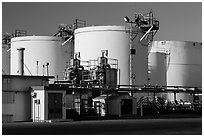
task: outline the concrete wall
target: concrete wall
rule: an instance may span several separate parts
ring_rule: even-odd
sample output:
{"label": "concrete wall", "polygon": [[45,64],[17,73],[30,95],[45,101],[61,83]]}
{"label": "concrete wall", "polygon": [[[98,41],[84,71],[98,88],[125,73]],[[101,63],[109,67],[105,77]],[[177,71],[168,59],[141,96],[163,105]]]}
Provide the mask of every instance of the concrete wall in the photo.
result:
{"label": "concrete wall", "polygon": [[31,104],[31,100],[30,95],[28,92],[14,92],[14,101],[13,103],[5,104],[3,102],[2,107],[2,114],[5,115],[13,115],[12,120],[13,121],[30,121],[31,119],[31,106],[30,108]]}
{"label": "concrete wall", "polygon": [[133,98],[133,106],[132,110],[133,108],[132,112],[133,110],[133,115],[136,115],[137,113],[137,99],[135,98]]}
{"label": "concrete wall", "polygon": [[34,86],[39,86],[48,85],[48,81],[43,80],[38,78],[34,78],[18,77],[11,77],[9,78],[3,78],[2,83],[2,90],[9,91],[29,91],[29,87]]}
{"label": "concrete wall", "polygon": [[120,118],[121,114],[121,100],[124,99],[132,99],[132,104],[133,102],[132,107],[132,113],[133,115],[137,114],[137,99],[128,95],[121,95],[123,96],[118,96],[110,99],[106,99],[106,106],[108,110],[108,114],[111,115],[118,115]]}
{"label": "concrete wall", "polygon": [[[25,77],[11,76],[7,76],[3,75],[2,84],[2,90],[4,93],[13,92],[14,94],[14,98],[12,103],[10,102],[6,102],[2,103],[2,113],[4,116],[8,115],[12,115],[12,118],[8,121],[6,122],[17,121],[29,121],[32,119],[31,112],[31,102],[30,87],[36,85],[40,86],[41,85],[47,85],[48,83],[48,81],[42,80],[42,78]],[[2,119],[3,121],[5,120],[3,119]],[[11,95],[7,95],[9,96]],[[7,97],[9,98],[11,97]],[[4,118],[6,118],[5,116]]]}
{"label": "concrete wall", "polygon": [[106,106],[106,107],[108,110],[108,115],[119,115],[120,117],[121,113],[120,109],[120,105],[119,101],[121,100],[108,100]]}

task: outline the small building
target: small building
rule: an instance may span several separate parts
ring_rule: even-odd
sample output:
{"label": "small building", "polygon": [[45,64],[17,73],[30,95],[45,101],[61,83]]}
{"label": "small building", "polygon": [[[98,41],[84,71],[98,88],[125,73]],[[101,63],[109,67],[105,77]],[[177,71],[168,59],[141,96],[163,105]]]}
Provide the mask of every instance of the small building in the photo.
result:
{"label": "small building", "polygon": [[2,122],[6,122],[23,121],[31,121],[31,100],[30,91],[31,91],[30,87],[33,86],[44,86],[49,85],[49,79],[55,77],[49,76],[28,76],[22,75],[24,76],[18,75],[2,75]]}
{"label": "small building", "polygon": [[136,115],[137,113],[137,99],[131,96],[126,92],[119,92],[116,94],[108,95],[108,96],[104,94],[104,95],[99,96],[95,98],[93,98],[93,105],[96,110],[98,115],[102,116],[109,115],[116,115],[120,117],[120,116],[127,115]]}
{"label": "small building", "polygon": [[106,107],[108,115],[118,115],[120,117],[126,115],[136,115],[137,113],[137,99],[131,96],[127,93],[120,93],[120,94],[106,98]]}
{"label": "small building", "polygon": [[31,109],[31,113],[33,122],[49,121],[50,120],[55,121],[59,121],[67,119],[71,119],[73,118],[71,113],[76,112],[75,114],[80,115],[88,114],[88,110],[93,107],[92,106],[92,94],[93,93],[88,90],[81,88],[76,88],[68,87],[65,85],[50,84],[49,86],[32,86],[32,90],[31,94],[32,98]]}
{"label": "small building", "polygon": [[65,104],[66,98],[65,99],[66,94],[66,90],[59,90],[61,89],[55,90],[48,87],[50,86],[33,86],[32,88],[31,97],[32,95],[31,108],[32,118],[33,122],[37,122],[54,119],[66,119],[66,108]]}

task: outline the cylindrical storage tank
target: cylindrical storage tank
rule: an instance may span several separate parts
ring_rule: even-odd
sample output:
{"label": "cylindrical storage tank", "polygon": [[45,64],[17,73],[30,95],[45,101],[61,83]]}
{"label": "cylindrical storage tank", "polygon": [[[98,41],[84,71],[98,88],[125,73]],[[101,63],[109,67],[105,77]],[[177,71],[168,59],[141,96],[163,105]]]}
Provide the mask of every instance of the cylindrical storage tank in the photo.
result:
{"label": "cylindrical storage tank", "polygon": [[11,41],[11,74],[13,75],[17,75],[19,71],[18,68],[18,53],[17,49],[20,48],[25,48],[24,53],[24,74],[27,75],[36,75],[43,76],[41,75],[48,76],[55,76],[55,79],[59,79],[60,80],[64,79],[64,78],[63,74],[66,67],[70,61],[71,56],[73,52],[73,44],[67,43],[63,46],[61,45],[64,41],[63,39],[59,37],[49,36],[26,36],[24,37],[20,37],[12,38]]}
{"label": "cylindrical storage tank", "polygon": [[118,67],[120,70],[120,84],[129,85],[129,36],[127,32],[126,34],[126,28],[123,26],[94,26],[92,27],[88,27],[80,28],[75,30],[75,50],[76,52],[80,52],[81,56],[81,60],[87,61],[90,60],[96,59],[102,55],[101,50],[108,50],[108,58],[111,58],[118,59]]}
{"label": "cylindrical storage tank", "polygon": [[155,52],[150,52],[148,59],[149,65],[148,63],[149,70],[149,74],[148,72],[149,76],[148,76],[149,78],[149,84],[153,86],[157,85],[160,86],[166,86],[166,55],[165,53]]}
{"label": "cylindrical storage tank", "polygon": [[[118,76],[118,84],[123,85],[129,85],[130,83],[130,49],[130,35],[129,27],[125,26],[91,26],[93,27],[88,27],[80,28],[75,30],[75,51],[81,53],[81,59],[85,61],[96,59],[102,55],[100,50],[108,50],[108,58],[111,58],[118,59],[118,65],[120,76]],[[134,39],[132,44],[134,45],[136,50],[136,53],[137,54],[133,55],[133,62],[132,60],[133,66],[132,73],[136,74],[135,75],[133,84],[135,85],[142,84],[146,83],[147,76],[147,58],[142,58],[147,55],[147,47],[145,46],[141,46],[141,42],[140,44],[138,40],[139,37],[138,37]],[[141,37],[141,34],[137,35]],[[143,60],[146,60],[146,62],[143,62]]]}
{"label": "cylindrical storage tank", "polygon": [[197,87],[201,87],[202,85],[202,43],[195,42],[179,41],[154,41],[153,44],[152,51],[156,50],[165,53],[167,53],[167,86],[180,86]]}
{"label": "cylindrical storage tank", "polygon": [[2,44],[2,74],[5,75],[9,75],[10,73],[10,49],[9,51],[10,47],[10,46],[6,44]]}
{"label": "cylindrical storage tank", "polygon": [[[167,73],[167,86],[171,86],[192,87],[202,87],[202,43],[195,42],[179,41],[155,41],[154,40],[152,49],[160,49],[161,53],[162,51],[167,54],[167,59],[166,57],[167,63],[167,69],[166,67]],[[184,101],[189,101],[189,97],[190,98],[188,93],[177,93],[176,96],[176,100],[180,100],[181,99]],[[173,92],[171,95],[169,92],[169,99],[173,101]]]}
{"label": "cylindrical storage tank", "polygon": [[171,41],[167,42],[166,43],[167,47],[171,48],[170,49],[170,53],[168,57],[167,55],[167,85],[170,86],[183,86],[198,87],[202,87],[202,45],[201,43],[193,42],[172,41]]}

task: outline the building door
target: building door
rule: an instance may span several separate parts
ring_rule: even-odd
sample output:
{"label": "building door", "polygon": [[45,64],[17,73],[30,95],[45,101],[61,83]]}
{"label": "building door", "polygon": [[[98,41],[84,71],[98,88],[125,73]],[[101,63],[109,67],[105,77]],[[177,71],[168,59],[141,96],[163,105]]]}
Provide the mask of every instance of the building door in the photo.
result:
{"label": "building door", "polygon": [[62,119],[62,93],[48,93],[48,119]]}
{"label": "building door", "polygon": [[121,115],[133,114],[132,113],[132,99],[122,99],[121,102]]}

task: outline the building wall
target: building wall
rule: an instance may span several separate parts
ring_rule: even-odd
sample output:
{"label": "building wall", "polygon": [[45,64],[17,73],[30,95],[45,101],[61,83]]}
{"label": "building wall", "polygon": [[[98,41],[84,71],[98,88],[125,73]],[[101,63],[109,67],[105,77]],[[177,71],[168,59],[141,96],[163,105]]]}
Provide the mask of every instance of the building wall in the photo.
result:
{"label": "building wall", "polygon": [[136,115],[137,113],[137,99],[135,98],[133,98],[133,106],[132,110],[133,108],[132,112],[133,110],[133,115]]}
{"label": "building wall", "polygon": [[48,85],[48,81],[37,78],[33,78],[19,77],[11,77],[7,78],[3,78],[2,82],[3,82],[2,86],[2,90],[9,91],[29,91],[29,87],[34,86],[39,86]]}
{"label": "building wall", "polygon": [[120,105],[119,100],[108,100],[106,106],[106,107],[108,110],[108,115],[119,115],[119,117],[121,113],[120,112]]}
{"label": "building wall", "polygon": [[121,114],[121,100],[124,99],[132,99],[132,113],[133,115],[137,114],[137,99],[128,95],[121,95],[123,96],[119,96],[112,98],[107,98],[106,101],[106,106],[108,109],[108,114],[111,115],[118,115],[120,118]]}
{"label": "building wall", "polygon": [[[6,103],[6,102],[2,104],[2,114],[11,115],[13,115],[12,121],[30,121],[31,119],[31,115],[30,110],[31,112],[31,106],[30,108],[31,104],[30,93],[28,92],[11,92],[9,92],[14,94],[13,95],[14,97],[12,102],[8,103]],[[7,92],[3,92],[4,95]],[[6,97],[6,96],[3,95],[3,97]],[[7,97],[8,99],[9,97],[7,95]],[[9,95],[10,96],[12,94]]]}
{"label": "building wall", "polygon": [[[32,117],[34,122],[42,121],[47,120],[51,120],[49,119],[48,118],[48,103],[49,105],[48,98],[48,94],[51,93],[62,93],[62,119],[66,119],[66,104],[65,106],[66,100],[66,91],[64,90],[45,90],[43,86],[41,86],[37,87],[39,89],[34,89],[36,88],[35,86],[31,87],[33,88],[33,93],[31,94],[36,94],[36,98],[32,98]],[[40,103],[38,107],[38,104],[33,102],[35,102],[35,100],[40,100]],[[35,104],[35,108],[34,105],[34,103]]]}
{"label": "building wall", "polygon": [[[11,76],[5,77],[3,74],[2,77],[2,94],[3,100],[2,107],[3,121],[11,122],[12,121],[30,121],[32,117],[31,116],[31,102],[30,87],[34,85],[39,85],[37,86],[43,85],[47,85],[48,83],[48,81],[44,80],[41,79],[43,78],[38,78],[19,76],[15,76],[9,75]],[[8,115],[12,116],[12,118],[8,120],[4,120],[8,117]]]}

